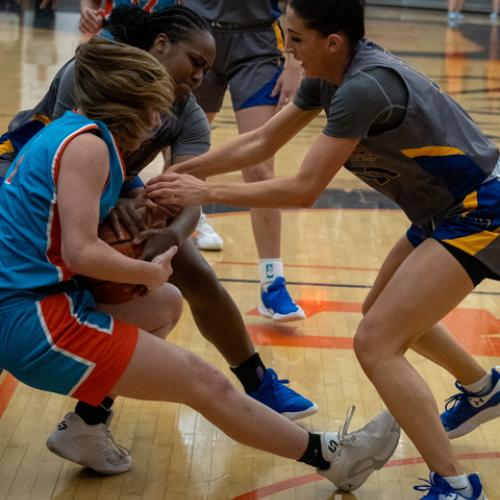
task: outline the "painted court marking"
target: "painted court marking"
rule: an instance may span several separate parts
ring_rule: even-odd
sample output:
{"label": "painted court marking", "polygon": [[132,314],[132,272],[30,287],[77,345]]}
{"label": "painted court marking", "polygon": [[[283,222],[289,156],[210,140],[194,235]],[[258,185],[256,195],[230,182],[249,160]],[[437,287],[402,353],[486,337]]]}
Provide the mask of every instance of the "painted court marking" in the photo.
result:
{"label": "painted court marking", "polygon": [[[500,356],[500,320],[487,310],[478,308],[457,308],[447,315],[443,321],[457,339],[471,355],[490,356],[495,357]],[[247,328],[255,344],[288,347],[340,349],[353,349],[353,336],[317,335],[302,334],[301,321],[291,324],[248,324]],[[320,300],[298,300],[297,303],[304,309],[307,318],[323,313],[361,313],[361,303],[351,302]],[[247,316],[259,316],[258,309],[253,309],[247,312]],[[331,322],[333,330],[335,322]]]}
{"label": "painted court marking", "polygon": [[[256,489],[233,498],[232,500],[256,500],[268,497],[276,493],[299,487],[320,480],[325,480],[325,478],[315,473],[314,473],[282,481]],[[500,452],[486,452],[482,453],[468,453],[458,454],[457,457],[460,460],[487,460],[500,459]],[[405,466],[410,465],[421,464],[425,461],[420,457],[410,457],[410,458],[391,460],[385,466],[385,468]],[[341,499],[343,495],[335,494],[334,499]]]}

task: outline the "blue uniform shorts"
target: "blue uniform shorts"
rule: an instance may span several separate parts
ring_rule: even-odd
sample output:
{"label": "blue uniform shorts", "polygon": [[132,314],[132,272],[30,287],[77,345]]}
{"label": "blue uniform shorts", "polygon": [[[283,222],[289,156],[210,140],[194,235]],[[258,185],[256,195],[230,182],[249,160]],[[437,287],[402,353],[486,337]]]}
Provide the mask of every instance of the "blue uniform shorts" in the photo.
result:
{"label": "blue uniform shorts", "polygon": [[134,352],[138,336],[138,328],[116,320],[110,315],[96,310],[94,300],[89,291],[76,291],[24,299],[3,304],[0,310],[0,368],[4,368],[20,381],[35,388],[56,393],[70,395],[96,407],[109,394],[125,370]]}
{"label": "blue uniform shorts", "polygon": [[418,226],[413,224],[407,231],[407,236],[411,244],[416,247],[427,238],[432,237],[445,246],[459,261],[468,273],[475,285],[486,278],[500,280],[500,178],[494,177],[479,186],[477,190],[473,191],[463,200],[461,209],[448,215],[437,222],[430,221],[426,226]]}

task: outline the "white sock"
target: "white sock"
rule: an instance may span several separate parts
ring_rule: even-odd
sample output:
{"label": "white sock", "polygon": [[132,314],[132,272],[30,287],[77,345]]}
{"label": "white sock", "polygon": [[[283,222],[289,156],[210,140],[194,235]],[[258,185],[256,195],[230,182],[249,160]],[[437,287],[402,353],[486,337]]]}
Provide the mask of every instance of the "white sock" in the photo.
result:
{"label": "white sock", "polygon": [[469,392],[477,394],[480,393],[487,393],[493,388],[492,375],[489,371],[484,377],[472,384],[462,386]]}
{"label": "white sock", "polygon": [[260,271],[260,280],[261,286],[265,289],[270,284],[278,277],[283,277],[283,264],[281,259],[260,259],[259,269]]}
{"label": "white sock", "polygon": [[445,477],[444,478],[453,489],[457,490],[460,494],[467,498],[467,497],[471,497],[473,493],[473,489],[466,474],[462,474],[457,476]]}

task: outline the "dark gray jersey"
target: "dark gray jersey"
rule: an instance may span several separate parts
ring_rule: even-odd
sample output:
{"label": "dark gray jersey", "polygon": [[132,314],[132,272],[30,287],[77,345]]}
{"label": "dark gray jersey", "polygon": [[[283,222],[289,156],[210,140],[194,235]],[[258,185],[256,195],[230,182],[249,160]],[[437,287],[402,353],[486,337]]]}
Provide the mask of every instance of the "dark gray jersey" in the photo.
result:
{"label": "dark gray jersey", "polygon": [[[453,99],[441,91],[437,85],[420,73],[370,41],[361,41],[339,87],[323,80],[304,81],[295,103],[304,110],[318,107],[318,99],[334,126],[333,117],[337,111],[335,99],[337,93],[345,92],[350,84],[355,81],[361,72],[367,73],[372,68],[389,68],[400,76],[408,91],[408,99],[404,117],[397,126],[370,134],[370,126],[366,128],[367,133],[359,132],[360,143],[346,164],[346,168],[377,190],[385,194],[399,204],[411,220],[417,224],[423,224],[431,220],[444,218],[460,206],[465,196],[476,189],[492,172],[499,158],[498,148],[484,136],[470,117]],[[356,100],[352,100],[352,109],[342,109],[348,120],[350,114],[354,120],[363,116],[365,95]],[[328,133],[328,124],[325,133],[338,137],[347,137],[341,133]]]}
{"label": "dark gray jersey", "polygon": [[257,23],[269,21],[270,23],[274,20],[278,18],[280,13],[277,0],[182,0],[181,4],[188,7],[207,19],[215,21],[245,25],[251,25]]}
{"label": "dark gray jersey", "polygon": [[[140,149],[132,154],[128,154],[124,157],[128,176],[132,177],[136,175],[152,161],[163,148],[171,147],[171,155],[173,160],[180,156],[197,156],[207,151],[210,147],[210,128],[205,114],[197,103],[195,97],[191,94],[175,103],[170,113],[166,112],[160,127],[152,138],[141,145]],[[14,118],[9,126],[9,132],[20,127],[31,120],[35,115],[44,116],[51,120],[58,118],[68,110],[78,107],[74,93],[74,61],[72,60],[59,70],[47,93],[37,106],[32,110],[21,112]]]}

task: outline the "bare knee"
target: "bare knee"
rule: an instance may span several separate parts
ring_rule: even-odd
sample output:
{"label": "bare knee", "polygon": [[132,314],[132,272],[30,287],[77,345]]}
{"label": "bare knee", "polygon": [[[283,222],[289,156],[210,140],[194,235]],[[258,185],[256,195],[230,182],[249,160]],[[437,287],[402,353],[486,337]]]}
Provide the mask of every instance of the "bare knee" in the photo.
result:
{"label": "bare knee", "polygon": [[245,182],[257,182],[272,179],[274,178],[274,165],[272,159],[265,162],[251,167],[245,168],[242,172]]}
{"label": "bare knee", "polygon": [[386,365],[387,361],[395,359],[396,357],[403,356],[409,346],[404,342],[408,335],[404,327],[399,327],[391,323],[389,319],[385,317],[377,317],[373,314],[369,314],[362,319],[359,325],[353,340],[353,347],[357,358],[366,374],[371,378],[375,371]]}
{"label": "bare knee", "polygon": [[370,377],[371,375],[376,369],[380,361],[386,353],[384,351],[384,344],[381,333],[376,324],[365,317],[362,320],[359,325],[353,340],[353,347],[357,358],[366,374]]}
{"label": "bare knee", "polygon": [[164,338],[173,329],[178,322],[182,313],[183,303],[182,296],[179,290],[174,286],[167,283],[161,287],[156,291],[157,295],[155,299],[156,306],[154,310],[154,315],[151,319],[151,326],[146,330],[162,338]]}
{"label": "bare knee", "polygon": [[193,375],[191,379],[193,385],[190,391],[186,391],[189,395],[189,399],[186,403],[194,409],[202,413],[214,404],[223,404],[229,394],[236,390],[224,374],[216,368],[193,355],[192,364],[192,369]]}

